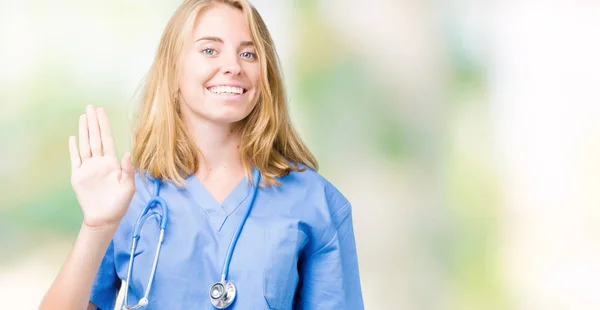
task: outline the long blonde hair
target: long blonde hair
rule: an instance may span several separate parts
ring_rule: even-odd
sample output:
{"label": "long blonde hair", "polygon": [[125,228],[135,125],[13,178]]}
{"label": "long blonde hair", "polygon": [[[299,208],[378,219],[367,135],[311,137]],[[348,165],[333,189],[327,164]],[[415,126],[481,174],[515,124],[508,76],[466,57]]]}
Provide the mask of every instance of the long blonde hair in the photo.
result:
{"label": "long blonde hair", "polygon": [[189,135],[183,121],[178,98],[179,89],[177,80],[179,62],[186,37],[190,35],[198,14],[208,6],[219,3],[230,5],[242,11],[249,25],[261,68],[261,84],[258,101],[254,109],[241,123],[239,133],[241,137],[240,156],[247,176],[251,176],[252,166],[256,166],[260,171],[262,180],[265,186],[279,185],[275,178],[283,176],[292,171],[302,171],[299,164],[318,170],[318,165],[316,159],[301,140],[290,122],[285,91],[277,53],[271,36],[263,20],[255,8],[246,0],[186,0],[175,12],[169,21],[162,35],[157,52],[142,89],[142,100],[133,134],[133,165],[142,174],[183,186],[186,178],[199,170],[201,152]]}

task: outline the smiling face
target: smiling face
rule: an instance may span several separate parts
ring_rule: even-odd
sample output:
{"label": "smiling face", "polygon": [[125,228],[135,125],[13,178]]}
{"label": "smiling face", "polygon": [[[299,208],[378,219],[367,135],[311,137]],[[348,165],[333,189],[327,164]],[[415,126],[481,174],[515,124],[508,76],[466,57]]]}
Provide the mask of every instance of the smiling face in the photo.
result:
{"label": "smiling face", "polygon": [[250,32],[249,26],[241,10],[224,4],[215,4],[201,11],[196,20],[192,34],[186,43],[182,55],[178,79],[181,107],[182,112],[187,119],[198,119],[218,123],[235,123],[247,117],[255,106],[259,95],[260,83],[260,67]]}

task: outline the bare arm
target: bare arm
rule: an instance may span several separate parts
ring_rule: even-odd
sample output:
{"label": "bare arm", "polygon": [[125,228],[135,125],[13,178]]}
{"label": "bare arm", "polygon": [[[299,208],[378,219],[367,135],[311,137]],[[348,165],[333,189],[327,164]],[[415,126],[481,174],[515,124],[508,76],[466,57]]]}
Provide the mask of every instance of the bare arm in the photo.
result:
{"label": "bare arm", "polygon": [[97,308],[89,302],[89,298],[94,279],[106,250],[116,228],[109,227],[95,228],[83,224],[73,248],[61,270],[46,295],[40,307],[41,310],[67,309],[86,309],[86,304],[88,310]]}
{"label": "bare arm", "polygon": [[94,280],[105,253],[115,232],[131,201],[135,188],[133,178],[133,169],[128,153],[123,157],[120,164],[115,154],[114,144],[107,116],[104,110],[88,106],[85,114],[81,116],[79,124],[79,149],[76,144],[74,136],[69,138],[69,147],[72,167],[71,182],[84,216],[83,224],[73,248],[57,277],[49,289],[40,306],[40,310],[70,310],[97,309],[89,301]]}

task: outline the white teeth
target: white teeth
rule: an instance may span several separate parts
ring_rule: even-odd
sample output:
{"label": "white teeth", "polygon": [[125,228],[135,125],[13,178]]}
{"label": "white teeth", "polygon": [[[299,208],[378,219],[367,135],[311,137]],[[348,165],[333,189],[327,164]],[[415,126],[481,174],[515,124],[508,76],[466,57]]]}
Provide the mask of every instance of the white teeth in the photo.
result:
{"label": "white teeth", "polygon": [[216,87],[211,87],[208,89],[211,93],[218,94],[233,94],[240,95],[244,92],[243,88],[238,87],[226,86],[214,86]]}

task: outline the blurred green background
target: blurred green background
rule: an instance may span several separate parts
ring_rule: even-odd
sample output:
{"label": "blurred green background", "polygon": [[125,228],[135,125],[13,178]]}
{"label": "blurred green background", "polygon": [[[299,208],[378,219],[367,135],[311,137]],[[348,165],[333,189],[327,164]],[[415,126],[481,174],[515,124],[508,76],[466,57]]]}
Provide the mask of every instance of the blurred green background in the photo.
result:
{"label": "blurred green background", "polygon": [[[594,2],[540,4],[532,0],[516,3],[497,1],[431,1],[255,0],[275,39],[282,60],[294,123],[321,163],[321,172],[351,200],[366,309],[600,309],[600,295],[595,290],[600,282],[598,212],[600,175],[600,127],[598,37],[600,5]],[[120,154],[129,149],[132,118],[136,102],[133,94],[150,65],[164,25],[180,1],[107,0],[100,2],[67,0],[39,1],[0,0],[0,299],[2,309],[35,309],[69,251],[83,219],[69,183],[68,136],[76,134],[78,117],[88,103],[107,108]]]}

